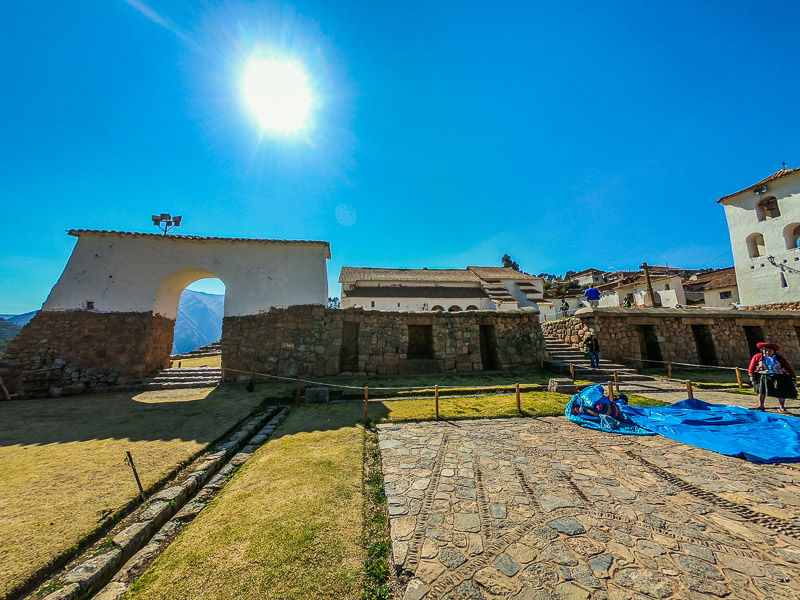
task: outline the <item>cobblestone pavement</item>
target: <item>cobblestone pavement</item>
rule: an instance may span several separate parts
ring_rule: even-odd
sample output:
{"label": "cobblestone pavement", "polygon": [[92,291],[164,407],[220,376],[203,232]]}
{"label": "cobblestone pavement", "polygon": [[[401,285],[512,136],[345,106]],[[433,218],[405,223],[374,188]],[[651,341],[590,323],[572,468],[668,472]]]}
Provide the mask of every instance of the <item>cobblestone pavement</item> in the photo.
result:
{"label": "cobblestone pavement", "polygon": [[380,425],[379,436],[390,519],[394,562],[407,584],[404,600],[513,598],[519,600],[568,599],[733,598],[753,600],[800,598],[800,467],[793,465],[756,465],[662,438],[624,436],[583,429],[563,418],[519,419]]}

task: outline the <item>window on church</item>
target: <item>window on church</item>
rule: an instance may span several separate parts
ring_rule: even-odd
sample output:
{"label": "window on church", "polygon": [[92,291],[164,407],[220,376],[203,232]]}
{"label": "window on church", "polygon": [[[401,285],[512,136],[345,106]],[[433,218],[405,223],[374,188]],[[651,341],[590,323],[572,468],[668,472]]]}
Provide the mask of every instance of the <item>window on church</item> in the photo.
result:
{"label": "window on church", "polygon": [[780,216],[780,210],[778,206],[778,200],[774,197],[768,197],[759,201],[757,207],[757,212],[758,220],[761,221],[772,219]]}
{"label": "window on church", "polygon": [[759,233],[755,233],[748,236],[747,240],[748,252],[750,257],[753,258],[763,256],[766,254],[766,249],[763,235]]}
{"label": "window on church", "polygon": [[787,226],[784,230],[784,235],[787,249],[792,249],[800,247],[800,224],[794,223]]}

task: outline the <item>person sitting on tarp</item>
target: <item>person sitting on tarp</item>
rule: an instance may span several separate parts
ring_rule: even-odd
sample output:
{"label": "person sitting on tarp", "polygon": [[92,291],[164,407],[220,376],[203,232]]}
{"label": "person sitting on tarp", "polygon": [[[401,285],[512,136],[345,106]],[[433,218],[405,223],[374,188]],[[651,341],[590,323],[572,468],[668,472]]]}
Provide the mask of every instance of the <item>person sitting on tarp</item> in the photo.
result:
{"label": "person sitting on tarp", "polygon": [[756,410],[765,410],[765,400],[767,396],[777,398],[779,403],[781,412],[787,413],[785,406],[785,398],[797,399],[797,393],[794,383],[796,374],[792,366],[786,358],[777,354],[781,349],[780,345],[769,343],[757,343],[760,353],[752,357],[748,370],[754,390],[759,396],[760,405]]}
{"label": "person sitting on tarp", "polygon": [[628,399],[623,393],[612,400],[604,394],[604,389],[602,385],[595,385],[585,388],[571,399],[565,408],[565,416],[581,426],[593,429],[638,435],[653,435],[653,433],[636,425],[624,413],[622,407],[628,404]]}

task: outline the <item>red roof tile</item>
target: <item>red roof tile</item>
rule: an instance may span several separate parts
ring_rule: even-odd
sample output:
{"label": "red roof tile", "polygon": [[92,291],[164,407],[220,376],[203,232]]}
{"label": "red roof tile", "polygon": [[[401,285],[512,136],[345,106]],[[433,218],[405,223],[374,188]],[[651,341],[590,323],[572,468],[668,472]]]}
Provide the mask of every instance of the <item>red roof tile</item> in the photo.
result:
{"label": "red roof tile", "polygon": [[798,171],[800,171],[799,167],[794,169],[782,169],[762,180],[735,193],[724,196],[716,202],[720,203],[727,199],[754,188]]}

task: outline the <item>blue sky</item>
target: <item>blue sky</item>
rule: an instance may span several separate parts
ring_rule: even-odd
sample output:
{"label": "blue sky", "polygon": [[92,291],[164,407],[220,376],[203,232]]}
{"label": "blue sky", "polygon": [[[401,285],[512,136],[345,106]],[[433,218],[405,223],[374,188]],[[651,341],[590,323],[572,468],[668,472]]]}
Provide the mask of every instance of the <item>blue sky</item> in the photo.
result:
{"label": "blue sky", "polygon": [[[186,5],[166,0],[42,1],[12,3],[5,8],[0,41],[3,93],[0,97],[0,196],[6,227],[0,243],[0,313],[19,313],[39,308],[64,267],[75,242],[64,230],[82,228],[154,231],[149,215],[162,212],[185,215],[180,234],[328,240],[334,255],[328,266],[331,295],[337,295],[340,266],[460,268],[470,264],[497,264],[506,251],[530,273],[602,268],[630,268],[641,263],[719,267],[733,264],[724,213],[714,200],[758,181],[787,164],[800,167],[798,4],[791,2],[527,2],[494,4],[463,2],[197,2]],[[241,98],[241,74],[250,56],[281,55],[303,64],[315,97],[309,128],[301,134],[263,135]]]}

